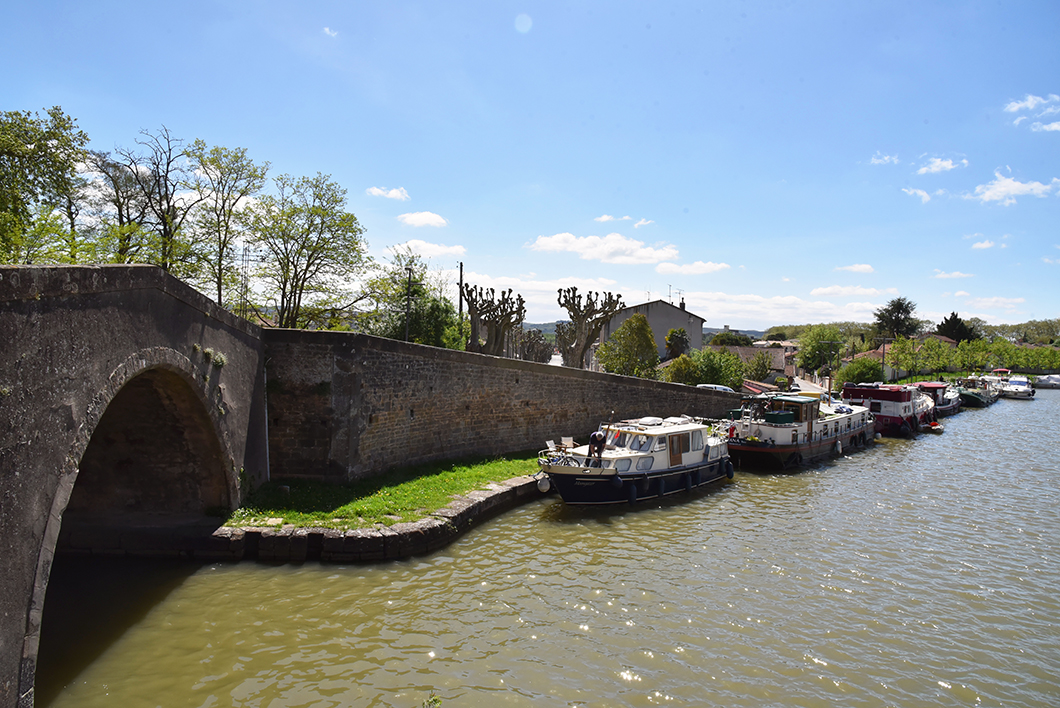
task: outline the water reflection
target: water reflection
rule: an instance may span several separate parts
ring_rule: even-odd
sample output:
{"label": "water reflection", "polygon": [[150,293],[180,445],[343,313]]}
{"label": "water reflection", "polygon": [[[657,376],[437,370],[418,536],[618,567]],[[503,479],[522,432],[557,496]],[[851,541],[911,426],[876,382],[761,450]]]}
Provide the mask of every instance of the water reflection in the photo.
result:
{"label": "water reflection", "polygon": [[[205,566],[173,583],[138,616],[122,619],[123,628],[52,702],[54,706],[153,705],[178,706],[418,706],[432,689],[450,706],[857,705],[1055,705],[1060,647],[1060,608],[1054,590],[1060,581],[1060,535],[1054,518],[1060,487],[1055,451],[1060,440],[1048,423],[1060,414],[1060,392],[1045,391],[1034,402],[1007,401],[948,420],[945,434],[883,444],[793,475],[740,474],[727,486],[630,508],[573,510],[552,498],[517,509],[482,526],[442,552],[408,561],[365,566],[272,566],[249,564]],[[73,634],[47,642],[86,643]]]}

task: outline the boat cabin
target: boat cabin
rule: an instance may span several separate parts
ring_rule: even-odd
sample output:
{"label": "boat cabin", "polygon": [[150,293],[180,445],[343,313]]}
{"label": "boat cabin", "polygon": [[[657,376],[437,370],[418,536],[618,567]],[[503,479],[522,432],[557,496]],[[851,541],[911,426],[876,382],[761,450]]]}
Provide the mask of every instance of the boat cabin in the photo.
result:
{"label": "boat cabin", "polygon": [[760,406],[763,420],[770,423],[799,423],[812,422],[818,419],[820,410],[820,401],[815,398],[797,395],[791,396],[772,396],[748,399],[745,405],[753,409]]}

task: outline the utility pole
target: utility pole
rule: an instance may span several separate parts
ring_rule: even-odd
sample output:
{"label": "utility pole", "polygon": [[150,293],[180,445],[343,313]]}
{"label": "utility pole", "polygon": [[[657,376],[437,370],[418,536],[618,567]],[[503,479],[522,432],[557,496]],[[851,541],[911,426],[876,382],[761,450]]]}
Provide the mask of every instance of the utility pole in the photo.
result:
{"label": "utility pole", "polygon": [[[829,368],[828,385],[827,389],[831,400],[832,387],[834,367],[831,362],[831,358],[835,357],[838,364],[838,359],[837,355],[840,348],[836,347],[832,349],[832,354],[829,361]],[[841,345],[845,343],[843,341],[827,340],[821,340],[821,344]]]}

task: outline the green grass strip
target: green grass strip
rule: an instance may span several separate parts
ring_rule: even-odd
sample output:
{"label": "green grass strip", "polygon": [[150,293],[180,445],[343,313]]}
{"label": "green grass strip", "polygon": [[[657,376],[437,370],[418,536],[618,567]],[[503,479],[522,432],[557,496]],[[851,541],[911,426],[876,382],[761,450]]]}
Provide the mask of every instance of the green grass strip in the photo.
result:
{"label": "green grass strip", "polygon": [[485,487],[492,482],[498,482],[537,472],[537,454],[528,452],[499,458],[441,462],[429,465],[393,470],[380,476],[347,484],[338,484],[301,480],[268,482],[254,491],[244,505],[229,514],[225,526],[253,526],[276,525],[276,520],[299,527],[350,529],[418,520],[448,505],[451,499]]}

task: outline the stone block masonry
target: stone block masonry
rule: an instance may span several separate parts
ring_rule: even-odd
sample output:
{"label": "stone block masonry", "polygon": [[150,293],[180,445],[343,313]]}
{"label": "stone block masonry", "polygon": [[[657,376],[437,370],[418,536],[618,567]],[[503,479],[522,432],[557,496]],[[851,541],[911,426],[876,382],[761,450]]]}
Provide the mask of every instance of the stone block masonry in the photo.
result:
{"label": "stone block masonry", "polygon": [[434,348],[352,333],[264,330],[270,471],[273,479],[310,479],[344,482],[371,477],[391,469],[441,460],[498,455],[543,448],[546,440],[567,436],[584,437],[613,415],[615,420],[649,415],[666,416],[683,414],[720,417],[739,400],[737,395],[680,385]]}

